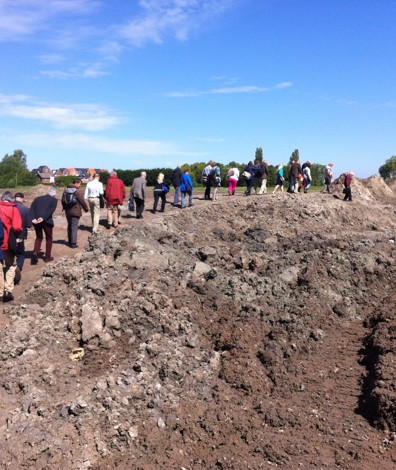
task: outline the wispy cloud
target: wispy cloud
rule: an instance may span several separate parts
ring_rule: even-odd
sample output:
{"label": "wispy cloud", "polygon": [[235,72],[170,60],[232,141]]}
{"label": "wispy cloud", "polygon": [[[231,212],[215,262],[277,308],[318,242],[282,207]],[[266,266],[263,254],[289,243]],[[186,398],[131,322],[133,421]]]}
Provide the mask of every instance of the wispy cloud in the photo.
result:
{"label": "wispy cloud", "polygon": [[271,87],[262,87],[250,85],[230,87],[218,88],[213,89],[204,91],[183,91],[169,92],[164,95],[170,97],[180,98],[195,97],[204,95],[229,94],[257,93],[269,92],[277,90],[280,90],[292,87],[292,82],[283,82]]}
{"label": "wispy cloud", "polygon": [[51,20],[66,13],[71,13],[74,15],[91,13],[98,6],[99,2],[95,0],[48,0],[44,1],[32,0],[0,0],[0,42],[4,41],[17,40],[30,36],[38,32],[47,29]]}
{"label": "wispy cloud", "polygon": [[20,95],[12,96],[0,95],[0,115],[4,115],[25,120],[46,122],[50,124],[55,128],[77,128],[89,131],[101,131],[115,126],[122,122],[123,118],[101,105],[83,104],[68,104],[44,103],[27,96]]}
{"label": "wispy cloud", "polygon": [[181,41],[186,40],[192,31],[206,22],[212,19],[235,3],[235,0],[140,0],[139,4],[143,11],[139,16],[125,23],[123,27],[119,29],[119,34],[131,44],[135,46],[141,46],[148,42],[161,43],[165,36],[172,36]]}
{"label": "wispy cloud", "polygon": [[47,148],[77,149],[80,151],[94,152],[100,154],[127,156],[133,158],[145,156],[148,157],[155,157],[157,162],[159,157],[168,157],[199,158],[206,157],[206,153],[189,151],[182,148],[178,145],[171,142],[154,140],[117,139],[102,137],[79,133],[26,133],[12,134],[12,138],[5,130],[0,131],[3,141],[9,140],[23,142],[36,148]]}

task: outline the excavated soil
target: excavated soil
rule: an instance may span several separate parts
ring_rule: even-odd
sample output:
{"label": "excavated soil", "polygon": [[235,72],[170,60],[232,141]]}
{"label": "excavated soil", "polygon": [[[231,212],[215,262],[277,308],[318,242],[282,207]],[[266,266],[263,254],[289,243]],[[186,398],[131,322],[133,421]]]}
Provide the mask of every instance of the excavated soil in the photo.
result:
{"label": "excavated soil", "polygon": [[[89,238],[90,217],[84,214],[77,253],[64,245],[65,221],[60,212],[56,219],[54,263],[25,266],[21,285],[15,288],[16,301],[2,307],[0,330],[0,465],[1,469],[140,470],[169,469],[333,469],[396,469],[396,333],[395,192],[378,177],[354,182],[353,202],[342,202],[339,182],[334,183],[335,196],[316,193],[227,197],[224,191],[216,203],[195,198],[194,207],[182,210],[168,206],[164,214],[145,213],[143,221],[125,213],[119,229],[106,230],[103,226],[98,236]],[[45,190],[39,188],[26,195],[28,199]],[[30,234],[28,249],[29,256],[34,236]]]}

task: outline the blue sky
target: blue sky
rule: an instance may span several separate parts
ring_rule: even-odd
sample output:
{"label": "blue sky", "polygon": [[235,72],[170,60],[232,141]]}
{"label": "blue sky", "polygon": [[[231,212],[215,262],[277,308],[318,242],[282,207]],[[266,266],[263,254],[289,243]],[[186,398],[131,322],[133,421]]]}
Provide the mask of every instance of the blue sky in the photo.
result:
{"label": "blue sky", "polygon": [[29,169],[45,164],[51,167],[86,167],[126,169],[168,167],[212,159],[225,164],[231,161],[246,162],[254,157],[256,147],[261,147],[269,164],[286,163],[294,149],[299,149],[301,160],[322,163],[334,162],[335,175],[350,169],[362,178],[377,173],[379,166],[396,152],[396,0],[11,0],[0,0],[0,45],[2,71],[0,77],[0,157],[19,148],[26,152]]}

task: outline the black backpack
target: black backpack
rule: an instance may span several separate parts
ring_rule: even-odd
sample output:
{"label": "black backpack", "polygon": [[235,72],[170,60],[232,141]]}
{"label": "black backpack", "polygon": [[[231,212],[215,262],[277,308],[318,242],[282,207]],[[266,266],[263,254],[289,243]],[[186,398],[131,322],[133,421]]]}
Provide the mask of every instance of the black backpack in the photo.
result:
{"label": "black backpack", "polygon": [[78,203],[78,198],[77,200],[76,194],[77,188],[73,187],[66,187],[64,191],[62,197],[62,206],[65,211],[65,209],[69,209],[71,208]]}

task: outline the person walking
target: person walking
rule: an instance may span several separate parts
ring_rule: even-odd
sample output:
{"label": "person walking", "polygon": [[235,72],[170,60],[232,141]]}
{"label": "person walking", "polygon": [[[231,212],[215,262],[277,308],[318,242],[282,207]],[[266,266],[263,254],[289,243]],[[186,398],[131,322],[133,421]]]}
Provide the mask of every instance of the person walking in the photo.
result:
{"label": "person walking", "polygon": [[16,252],[16,268],[14,282],[15,284],[19,284],[21,280],[21,272],[23,268],[25,259],[25,241],[28,236],[28,230],[32,225],[31,221],[29,217],[29,209],[24,203],[25,197],[23,193],[17,192],[14,196],[14,202],[18,209],[20,213],[22,221],[22,231],[20,236],[18,240]]}
{"label": "person walking", "polygon": [[212,169],[212,171],[209,178],[210,182],[210,184],[213,188],[213,192],[212,201],[217,201],[218,197],[218,189],[221,185],[221,180],[220,167],[218,163],[214,163]]}
{"label": "person walking", "polygon": [[246,197],[251,195],[251,190],[253,185],[254,177],[256,170],[255,166],[251,160],[245,168],[243,172],[247,180],[247,188],[245,192]]}
{"label": "person walking", "polygon": [[310,167],[311,169],[311,163],[309,160],[302,165],[302,169],[304,181],[304,193],[307,193],[312,183],[312,179],[311,172]]}
{"label": "person walking", "polygon": [[119,224],[120,210],[119,206],[122,206],[126,194],[124,182],[119,178],[116,171],[112,171],[107,181],[105,190],[104,195],[107,205],[107,221],[108,223],[107,228],[113,227],[117,227]]}
{"label": "person walking", "polygon": [[294,193],[298,193],[299,185],[299,178],[302,172],[301,166],[299,160],[295,161],[293,161],[291,165],[289,170],[290,174],[290,187],[288,192]]}
{"label": "person walking", "polygon": [[171,178],[171,182],[174,187],[175,191],[173,205],[176,206],[179,202],[180,194],[181,180],[183,173],[181,169],[181,165],[179,164],[176,169],[173,170]]}
{"label": "person walking", "polygon": [[70,202],[66,201],[64,195],[62,198],[62,203],[65,213],[67,221],[67,229],[68,243],[70,248],[77,248],[78,229],[80,217],[82,216],[82,209],[86,212],[90,211],[84,197],[84,192],[81,188],[82,180],[78,178],[75,178],[72,183],[65,190],[64,194],[72,194],[75,198],[70,198]]}
{"label": "person walking", "polygon": [[259,195],[268,193],[267,192],[267,182],[269,174],[268,164],[266,160],[264,160],[260,166],[261,166],[261,174],[262,172],[261,181],[261,185],[260,189],[258,193]]}
{"label": "person walking", "polygon": [[352,201],[352,192],[351,187],[354,175],[354,173],[352,172],[348,172],[345,174],[344,181],[344,191],[343,189],[344,197],[343,201]]}
{"label": "person walking", "polygon": [[104,196],[104,192],[103,185],[100,181],[100,173],[95,173],[93,180],[88,183],[85,190],[84,198],[88,201],[89,209],[91,214],[92,226],[92,234],[96,234],[99,230],[100,210],[100,198]]}
{"label": "person walking", "polygon": [[136,208],[136,219],[142,219],[145,206],[145,202],[146,184],[147,184],[146,179],[146,172],[142,171],[140,177],[134,179],[131,190],[131,195],[134,199]]}
{"label": "person walking", "polygon": [[282,193],[284,190],[284,181],[283,164],[279,164],[277,168],[276,180],[276,184],[273,192],[274,194],[278,188],[281,188]]}
{"label": "person walking", "polygon": [[181,185],[181,209],[185,208],[185,199],[187,194],[189,197],[189,202],[188,206],[191,207],[193,206],[193,195],[192,197],[193,189],[193,182],[191,177],[189,173],[189,169],[187,168],[182,176]]}
{"label": "person walking", "polygon": [[39,196],[33,200],[29,212],[29,218],[34,229],[36,236],[34,244],[33,253],[31,259],[31,264],[37,264],[42,242],[45,234],[45,254],[43,258],[45,262],[50,262],[54,260],[52,256],[53,232],[54,225],[53,214],[57,207],[56,191],[54,188],[50,188],[47,194],[42,196]]}
{"label": "person walking", "polygon": [[239,169],[235,167],[228,170],[227,175],[228,189],[228,193],[230,196],[235,194],[236,189],[240,174]]}
{"label": "person walking", "polygon": [[203,170],[202,172],[201,181],[203,184],[205,188],[204,199],[206,200],[210,200],[211,184],[211,180],[210,176],[213,168],[215,164],[211,159],[208,164]]}
{"label": "person walking", "polygon": [[[163,173],[159,173],[156,181],[154,187],[154,196],[153,213],[155,214],[157,210],[159,199],[161,199],[161,208],[159,212],[163,212],[165,211],[166,199],[166,193],[164,190],[164,175]],[[180,190],[180,185],[179,187],[179,192]]]}
{"label": "person walking", "polygon": [[13,194],[9,191],[5,191],[0,199],[0,218],[3,225],[4,233],[3,243],[1,247],[4,258],[4,274],[1,272],[0,291],[0,297],[2,297],[4,302],[14,301],[13,291],[16,266],[15,256],[17,245],[17,240],[20,236],[22,232],[22,221],[20,213],[17,207],[13,202]]}
{"label": "person walking", "polygon": [[324,171],[323,178],[324,176],[324,186],[322,192],[323,193],[330,193],[331,195],[331,185],[333,174],[333,163],[329,163],[329,164],[325,166]]}

